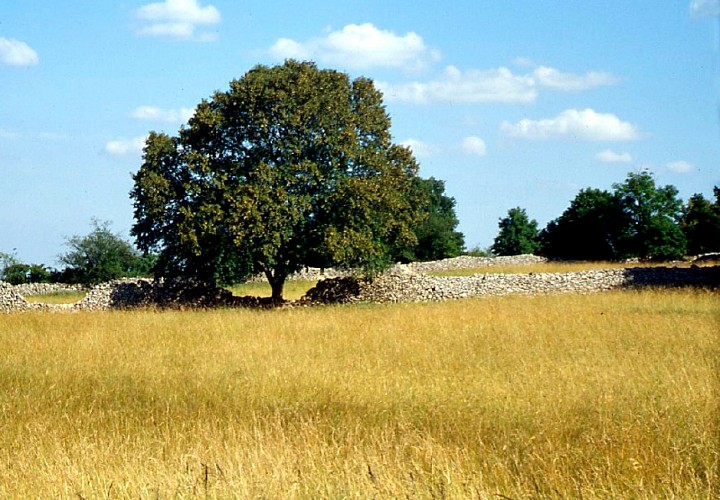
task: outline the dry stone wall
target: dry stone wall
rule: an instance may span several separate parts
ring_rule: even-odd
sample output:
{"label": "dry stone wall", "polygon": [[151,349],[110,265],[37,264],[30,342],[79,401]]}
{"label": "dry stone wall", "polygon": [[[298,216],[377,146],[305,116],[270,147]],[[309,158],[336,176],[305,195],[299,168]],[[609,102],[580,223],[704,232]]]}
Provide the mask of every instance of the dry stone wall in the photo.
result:
{"label": "dry stone wall", "polygon": [[494,267],[506,265],[521,265],[542,263],[547,262],[546,258],[529,254],[524,255],[489,257],[474,257],[465,255],[436,261],[424,262],[416,262],[408,264],[407,267],[415,272],[424,273],[440,272],[487,267]]}
{"label": "dry stone wall", "polygon": [[567,273],[499,274],[493,273],[481,274],[465,277],[440,277],[415,273],[409,269],[396,268],[370,283],[362,284],[355,300],[369,302],[412,302],[435,301],[483,296],[497,296],[515,294],[529,295],[566,293],[585,294],[623,288],[697,286],[717,287],[720,283],[720,268],[640,268],[597,270]]}
{"label": "dry stone wall", "polygon": [[32,306],[24,299],[25,298],[16,291],[14,286],[4,282],[0,282],[0,312],[8,312],[29,310]]}
{"label": "dry stone wall", "polygon": [[27,296],[41,295],[62,292],[83,292],[88,290],[88,288],[82,285],[54,283],[32,283],[30,284],[25,284],[15,285],[15,291],[24,297]]}
{"label": "dry stone wall", "polygon": [[[373,303],[437,301],[470,297],[517,294],[523,295],[569,293],[584,294],[621,288],[696,286],[717,288],[720,284],[720,266],[683,268],[675,267],[660,267],[596,270],[567,273],[538,273],[516,274],[486,273],[463,277],[446,277],[434,276],[424,273],[490,265],[498,265],[540,262],[539,258],[532,256],[518,256],[510,258],[498,258],[491,264],[488,259],[464,257],[431,263],[420,263],[396,266],[371,282],[347,277],[323,279],[296,304],[303,305],[322,303],[371,302]],[[141,279],[127,279],[101,284],[89,290],[84,298],[75,304],[57,305],[30,303],[24,297],[28,290],[0,282],[0,312],[36,310],[59,311],[78,311],[120,309],[142,307],[215,306],[261,306],[266,303],[259,299],[233,297],[226,290],[201,290],[179,283],[167,283]]]}

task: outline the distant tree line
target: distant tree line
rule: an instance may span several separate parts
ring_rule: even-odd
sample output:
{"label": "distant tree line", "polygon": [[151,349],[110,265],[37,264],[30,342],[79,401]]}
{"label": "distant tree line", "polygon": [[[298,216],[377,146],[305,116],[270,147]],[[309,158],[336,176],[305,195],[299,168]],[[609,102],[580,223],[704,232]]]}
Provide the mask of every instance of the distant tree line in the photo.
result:
{"label": "distant tree line", "polygon": [[720,251],[720,188],[714,187],[714,201],[707,200],[700,194],[693,195],[685,205],[679,197],[677,189],[673,185],[657,186],[650,172],[629,173],[624,183],[614,184],[612,191],[589,188],[581,190],[560,217],[550,221],[544,229],[539,230],[537,222],[529,218],[526,210],[519,207],[509,210],[508,215],[500,220],[498,233],[491,248],[496,255],[510,255],[522,253],[537,253],[553,259],[592,260],[621,260],[633,258],[660,261],[681,259],[686,256]]}
{"label": "distant tree line", "polygon": [[111,231],[109,222],[93,220],[91,232],[84,236],[73,236],[67,239],[66,246],[70,249],[58,257],[58,261],[65,265],[61,270],[53,269],[41,264],[25,264],[12,254],[0,253],[0,279],[15,285],[29,283],[62,283],[92,285],[124,277],[149,276],[156,259],[151,255],[143,255],[119,235]]}

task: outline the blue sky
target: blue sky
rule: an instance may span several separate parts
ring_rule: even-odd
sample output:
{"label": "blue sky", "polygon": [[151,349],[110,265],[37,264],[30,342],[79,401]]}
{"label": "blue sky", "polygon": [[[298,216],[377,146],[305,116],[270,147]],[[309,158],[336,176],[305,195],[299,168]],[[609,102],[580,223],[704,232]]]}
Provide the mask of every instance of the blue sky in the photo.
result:
{"label": "blue sky", "polygon": [[497,233],[497,221],[516,205],[522,207],[543,226],[560,215],[581,187],[609,188],[633,170],[650,169],[659,183],[677,185],[683,200],[698,192],[709,198],[714,185],[720,185],[720,61],[719,0],[646,1],[608,0],[603,2],[535,0],[425,2],[395,0],[352,2],[310,0],[305,2],[205,0],[59,2],[15,0],[0,5],[0,252],[15,252],[22,261],[54,265],[67,237],[89,232],[91,217],[111,221],[115,230],[126,236],[132,224],[131,176],[140,166],[143,137],[151,130],[175,133],[199,102],[258,64],[276,64],[289,56],[374,79],[384,93],[395,141],[412,147],[421,165],[421,175],[446,180],[446,193],[454,197],[467,245],[487,247]]}

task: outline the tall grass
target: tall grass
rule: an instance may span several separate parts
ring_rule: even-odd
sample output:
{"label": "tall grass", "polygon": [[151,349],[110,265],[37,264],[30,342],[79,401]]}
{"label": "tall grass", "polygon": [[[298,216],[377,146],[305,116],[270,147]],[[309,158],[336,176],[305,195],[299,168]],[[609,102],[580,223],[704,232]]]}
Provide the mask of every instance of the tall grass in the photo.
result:
{"label": "tall grass", "polygon": [[[248,282],[233,286],[229,289],[234,295],[239,296],[271,297],[272,293],[271,287],[266,280],[261,282]],[[317,281],[313,280],[289,280],[285,282],[283,297],[287,300],[296,300],[302,297],[308,290],[316,285]]]}
{"label": "tall grass", "polygon": [[79,291],[57,291],[52,293],[23,296],[28,302],[35,303],[58,304],[69,304],[77,302],[81,300],[85,297],[86,293]]}
{"label": "tall grass", "polygon": [[333,307],[266,311],[226,310],[195,312],[24,313],[0,317],[0,497],[181,497],[482,498],[714,498],[720,492],[718,430],[718,361],[720,357],[717,296],[703,291],[640,291],[592,295],[489,298],[434,304]]}

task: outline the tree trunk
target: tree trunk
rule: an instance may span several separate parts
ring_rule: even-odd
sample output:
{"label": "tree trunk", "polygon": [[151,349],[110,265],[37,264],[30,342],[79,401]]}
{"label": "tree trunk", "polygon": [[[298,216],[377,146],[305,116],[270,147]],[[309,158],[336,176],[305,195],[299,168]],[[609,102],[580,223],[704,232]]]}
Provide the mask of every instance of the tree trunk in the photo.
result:
{"label": "tree trunk", "polygon": [[273,302],[278,303],[283,302],[283,297],[284,279],[270,283],[272,292],[272,296],[271,297]]}
{"label": "tree trunk", "polygon": [[271,287],[272,295],[271,293],[271,298],[274,303],[279,303],[283,302],[283,292],[286,276],[278,273],[273,274],[271,270],[266,270],[265,274]]}

